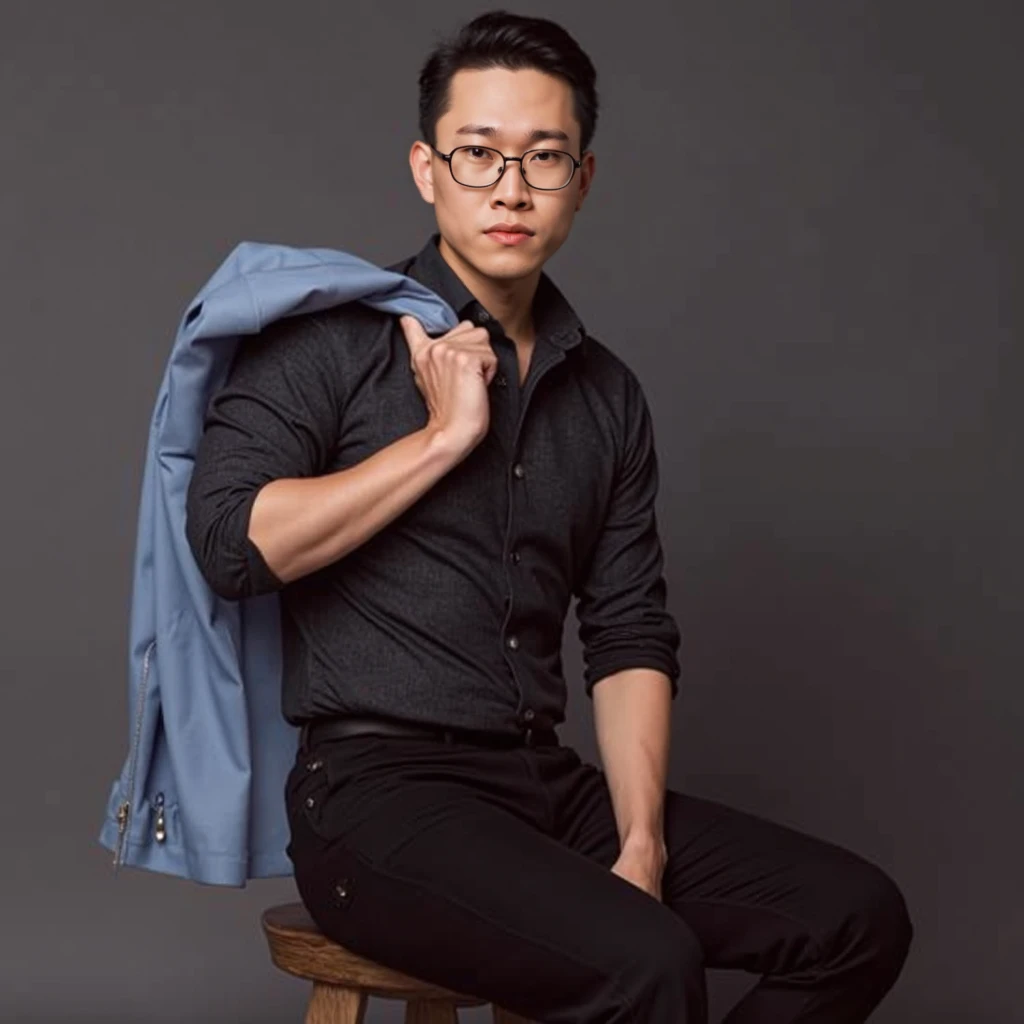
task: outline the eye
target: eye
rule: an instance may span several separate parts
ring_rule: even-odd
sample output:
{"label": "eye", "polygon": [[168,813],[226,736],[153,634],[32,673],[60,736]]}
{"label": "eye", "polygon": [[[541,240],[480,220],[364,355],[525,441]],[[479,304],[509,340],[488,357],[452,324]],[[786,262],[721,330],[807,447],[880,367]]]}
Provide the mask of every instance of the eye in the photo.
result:
{"label": "eye", "polygon": [[532,150],[529,155],[529,161],[531,165],[539,165],[544,164],[551,168],[555,165],[562,165],[568,156],[561,151],[555,150]]}

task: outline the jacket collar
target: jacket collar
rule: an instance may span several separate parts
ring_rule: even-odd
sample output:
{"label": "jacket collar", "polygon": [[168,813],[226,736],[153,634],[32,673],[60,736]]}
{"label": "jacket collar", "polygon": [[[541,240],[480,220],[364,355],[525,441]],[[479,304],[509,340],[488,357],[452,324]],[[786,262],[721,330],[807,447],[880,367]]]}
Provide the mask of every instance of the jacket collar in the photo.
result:
{"label": "jacket collar", "polygon": [[[484,308],[441,255],[438,246],[440,234],[435,232],[411,261],[406,261],[404,273],[428,287],[446,301],[461,319],[475,319]],[[533,312],[537,334],[561,349],[570,349],[579,343],[585,335],[585,328],[572,307],[546,273],[542,271],[534,299]]]}

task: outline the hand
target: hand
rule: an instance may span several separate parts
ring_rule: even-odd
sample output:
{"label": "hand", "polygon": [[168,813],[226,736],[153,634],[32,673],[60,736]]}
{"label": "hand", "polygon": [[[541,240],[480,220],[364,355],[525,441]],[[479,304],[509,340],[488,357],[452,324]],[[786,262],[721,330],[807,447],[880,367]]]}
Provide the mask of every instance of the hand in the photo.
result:
{"label": "hand", "polygon": [[410,352],[414,378],[428,408],[430,425],[471,448],[486,436],[489,427],[490,403],[487,389],[497,369],[497,356],[491,345],[487,330],[466,320],[438,338],[430,338],[416,319],[410,316],[401,316],[400,321]]}
{"label": "hand", "polygon": [[632,842],[628,840],[623,844],[619,857],[613,865],[611,871],[633,884],[658,900],[662,901],[662,878],[667,858],[667,851],[663,841],[646,840],[642,842]]}

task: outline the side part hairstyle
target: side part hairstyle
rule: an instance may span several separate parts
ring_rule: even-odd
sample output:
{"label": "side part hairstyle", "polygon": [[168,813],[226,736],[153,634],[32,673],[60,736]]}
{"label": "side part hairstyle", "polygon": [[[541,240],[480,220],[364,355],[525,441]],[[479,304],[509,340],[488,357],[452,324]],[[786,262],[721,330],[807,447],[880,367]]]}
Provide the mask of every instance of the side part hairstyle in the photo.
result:
{"label": "side part hairstyle", "polygon": [[422,138],[432,146],[436,146],[436,124],[448,109],[450,82],[459,70],[482,70],[495,67],[511,70],[532,69],[558,76],[567,82],[573,90],[575,113],[581,129],[581,153],[587,149],[594,135],[598,111],[595,68],[590,59],[567,31],[553,21],[541,18],[515,15],[501,9],[480,15],[464,25],[453,38],[440,44],[429,55],[419,75],[419,127]]}

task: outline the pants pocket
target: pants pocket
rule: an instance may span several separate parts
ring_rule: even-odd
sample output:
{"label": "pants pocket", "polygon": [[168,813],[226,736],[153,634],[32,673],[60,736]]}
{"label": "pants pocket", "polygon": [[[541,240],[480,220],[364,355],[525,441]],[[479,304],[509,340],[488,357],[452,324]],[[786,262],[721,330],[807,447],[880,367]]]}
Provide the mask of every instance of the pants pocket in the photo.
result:
{"label": "pants pocket", "polygon": [[287,779],[285,799],[287,814],[294,842],[300,829],[309,829],[322,838],[322,810],[325,796],[330,788],[323,758],[312,752],[300,754]]}
{"label": "pants pocket", "polygon": [[296,816],[301,816],[303,824],[322,840],[333,839],[344,820],[344,803],[357,777],[369,771],[374,765],[373,753],[380,746],[381,737],[370,734],[327,741],[300,752],[287,780],[286,797],[289,819],[294,833]]}

